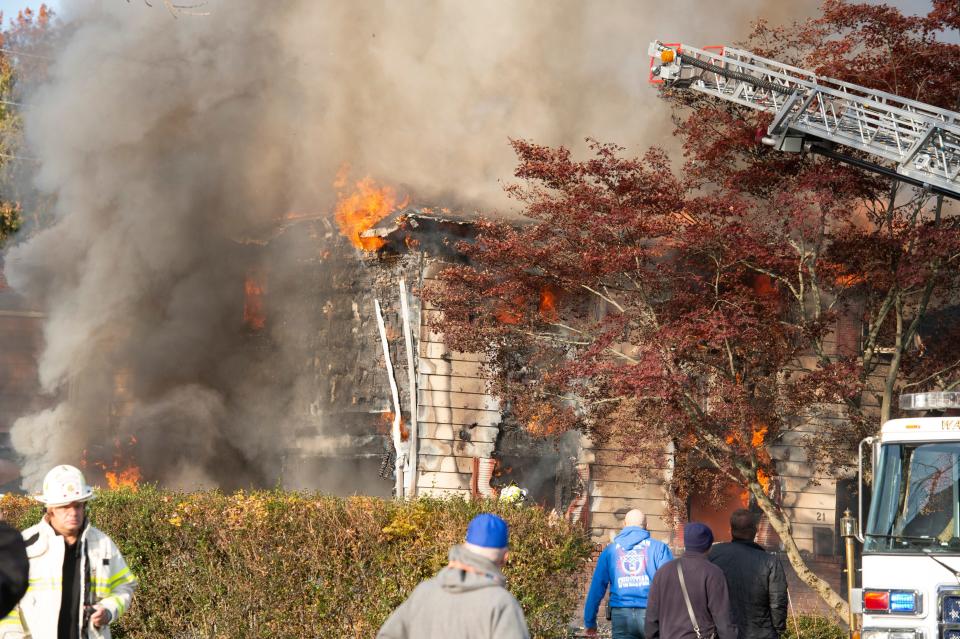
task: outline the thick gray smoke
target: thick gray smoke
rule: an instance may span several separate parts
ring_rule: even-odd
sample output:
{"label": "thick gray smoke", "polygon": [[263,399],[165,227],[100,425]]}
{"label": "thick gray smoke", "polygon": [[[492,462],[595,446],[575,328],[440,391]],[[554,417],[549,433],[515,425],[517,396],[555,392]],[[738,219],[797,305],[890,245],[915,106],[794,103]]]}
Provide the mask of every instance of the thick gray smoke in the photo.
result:
{"label": "thick gray smoke", "polygon": [[[138,437],[151,457],[139,459],[148,478],[194,484],[271,483],[279,451],[289,443],[293,394],[305,354],[297,348],[295,319],[270,329],[270,349],[253,348],[240,319],[244,279],[262,257],[245,240],[262,236],[285,212],[327,212],[334,202],[333,176],[342,163],[413,193],[419,202],[502,208],[501,182],[510,178],[514,161],[507,138],[516,137],[581,149],[584,136],[625,144],[632,153],[668,138],[668,111],[646,84],[646,47],[651,37],[712,45],[742,37],[754,17],[784,19],[780,3],[758,0],[731,2],[580,1],[546,0],[355,2],[318,0],[210,1],[202,9],[210,15],[172,17],[160,3],[71,1],[47,81],[30,94],[25,111],[28,152],[41,161],[34,186],[55,197],[56,224],[7,252],[8,281],[47,312],[40,375],[43,389],[63,399],[54,409],[19,419],[13,430],[14,445],[26,457],[25,484],[31,488],[49,464],[77,459],[80,449],[110,445],[112,422]],[[294,256],[278,291],[296,289]],[[122,373],[125,402],[117,404],[118,376]],[[794,16],[810,10],[811,3],[791,8]]]}

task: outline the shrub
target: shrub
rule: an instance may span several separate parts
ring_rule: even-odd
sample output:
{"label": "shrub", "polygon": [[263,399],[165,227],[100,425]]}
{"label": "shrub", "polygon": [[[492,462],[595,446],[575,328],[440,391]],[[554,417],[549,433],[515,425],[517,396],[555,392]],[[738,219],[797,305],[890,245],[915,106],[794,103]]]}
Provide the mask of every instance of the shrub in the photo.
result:
{"label": "shrub", "polygon": [[[130,612],[112,627],[117,638],[200,637],[374,637],[379,626],[419,582],[445,566],[448,548],[461,541],[469,518],[482,511],[497,512],[510,523],[512,553],[505,571],[510,589],[523,606],[533,637],[563,637],[569,616],[579,600],[576,577],[592,547],[584,534],[537,508],[518,508],[485,501],[421,499],[407,503],[367,497],[338,498],[281,491],[225,494],[217,492],[175,493],[144,485],[136,492],[125,490],[102,492],[90,506],[91,521],[114,539],[141,583]],[[0,516],[22,528],[37,523],[41,508],[27,498],[7,495],[0,502]]]}
{"label": "shrub", "polygon": [[820,615],[807,614],[795,615],[790,614],[787,620],[787,630],[782,639],[847,639],[848,635],[847,631],[830,618]]}

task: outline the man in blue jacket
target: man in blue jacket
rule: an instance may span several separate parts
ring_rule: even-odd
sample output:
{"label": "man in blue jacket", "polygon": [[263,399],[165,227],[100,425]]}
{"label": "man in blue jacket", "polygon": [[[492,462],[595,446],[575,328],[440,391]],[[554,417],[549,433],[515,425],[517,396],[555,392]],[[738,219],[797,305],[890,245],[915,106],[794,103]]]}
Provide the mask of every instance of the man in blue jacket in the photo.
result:
{"label": "man in blue jacket", "polygon": [[600,555],[593,576],[584,610],[584,624],[587,636],[595,636],[597,631],[597,615],[600,605],[609,585],[612,620],[613,639],[644,639],[644,628],[648,595],[654,575],[661,566],[674,559],[667,545],[652,538],[646,528],[646,516],[641,510],[633,509],[626,514],[623,529]]}

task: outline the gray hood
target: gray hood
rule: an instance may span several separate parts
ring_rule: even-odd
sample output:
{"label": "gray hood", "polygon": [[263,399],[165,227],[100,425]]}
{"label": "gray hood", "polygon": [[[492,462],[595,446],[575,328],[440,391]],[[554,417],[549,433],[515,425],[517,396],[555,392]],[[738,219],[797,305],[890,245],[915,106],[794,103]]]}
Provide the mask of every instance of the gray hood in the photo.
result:
{"label": "gray hood", "polygon": [[472,591],[489,587],[502,587],[505,583],[505,578],[498,566],[488,559],[469,551],[462,545],[451,547],[448,557],[451,562],[457,562],[471,567],[473,571],[449,566],[443,569],[438,576],[442,589],[451,593]]}
{"label": "gray hood", "polygon": [[441,639],[464,638],[529,639],[523,611],[516,599],[503,586],[505,579],[499,568],[492,562],[459,545],[450,549],[449,558],[453,566],[448,566],[415,588],[410,597],[393,612],[378,633],[377,639]]}

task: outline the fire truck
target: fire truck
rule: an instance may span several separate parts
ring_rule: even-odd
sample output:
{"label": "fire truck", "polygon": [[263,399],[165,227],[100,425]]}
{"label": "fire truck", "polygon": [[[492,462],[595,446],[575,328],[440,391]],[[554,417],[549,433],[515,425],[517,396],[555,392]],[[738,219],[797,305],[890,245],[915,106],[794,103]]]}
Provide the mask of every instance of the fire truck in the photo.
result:
{"label": "fire truck", "polygon": [[[864,451],[871,450],[873,489],[867,520],[846,516],[842,525],[848,548],[848,592],[851,610],[850,631],[859,630],[862,639],[960,639],[960,392],[906,394],[900,397],[900,411],[911,416],[886,421],[879,435],[860,442],[859,473],[862,488]],[[960,198],[960,113],[836,80],[730,47],[694,48],[681,43],[650,43],[650,81],[676,89],[694,90],[773,115],[762,142],[785,152],[816,153],[922,188],[941,197]],[[861,588],[854,588],[853,538],[862,542]]]}
{"label": "fire truck", "polygon": [[960,639],[960,392],[903,394],[900,399],[901,411],[918,415],[890,420],[883,424],[879,436],[861,441],[859,474],[862,482],[864,447],[873,447],[873,489],[869,514],[861,536],[856,529],[849,531],[863,543],[862,567],[862,587],[851,592],[852,610],[862,615],[862,639]]}

